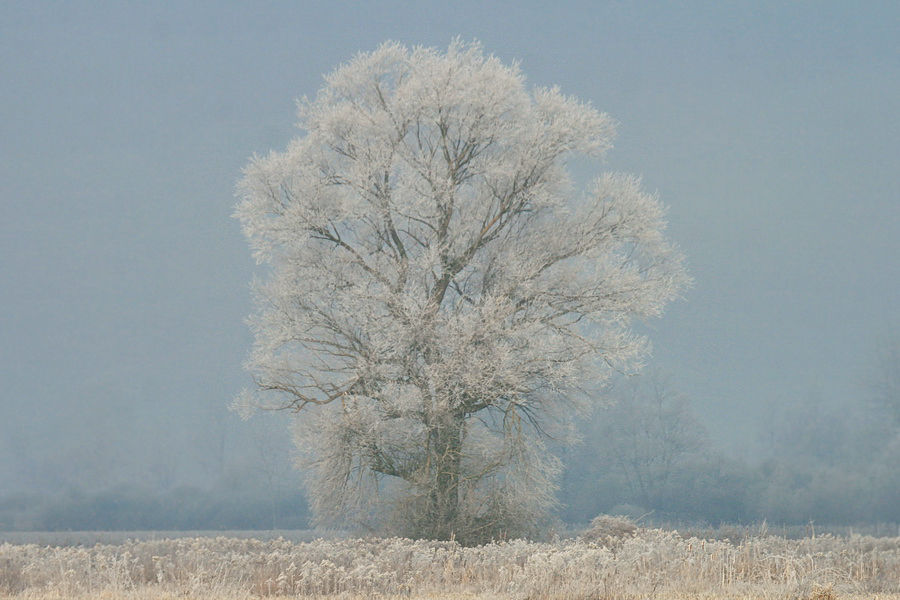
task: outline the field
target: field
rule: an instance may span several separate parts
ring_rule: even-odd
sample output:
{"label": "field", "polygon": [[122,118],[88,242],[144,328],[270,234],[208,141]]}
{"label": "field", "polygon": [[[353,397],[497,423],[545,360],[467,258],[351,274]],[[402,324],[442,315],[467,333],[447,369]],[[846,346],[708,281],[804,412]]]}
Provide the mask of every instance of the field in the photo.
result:
{"label": "field", "polygon": [[305,598],[518,599],[538,600],[735,599],[812,600],[863,599],[900,600],[900,538],[822,535],[794,540],[762,532],[733,541],[690,537],[662,529],[612,530],[591,536],[548,543],[513,541],[466,549],[455,543],[396,539],[267,540],[232,537],[191,537],[168,539],[147,539],[89,545],[49,545],[10,543],[0,544],[0,598],[214,599],[230,599],[281,596]]}

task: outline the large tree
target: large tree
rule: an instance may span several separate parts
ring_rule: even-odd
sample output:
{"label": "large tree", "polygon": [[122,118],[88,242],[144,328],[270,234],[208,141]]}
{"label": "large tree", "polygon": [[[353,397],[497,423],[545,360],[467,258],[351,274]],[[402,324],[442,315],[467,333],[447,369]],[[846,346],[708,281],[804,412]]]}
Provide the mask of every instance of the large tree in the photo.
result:
{"label": "large tree", "polygon": [[584,191],[577,190],[566,163],[579,155],[600,159],[610,147],[615,126],[609,117],[553,88],[527,90],[518,68],[483,54],[479,45],[455,41],[446,52],[387,43],[371,53],[359,55],[329,75],[315,99],[299,102],[300,136],[283,152],[255,158],[245,170],[237,213],[258,260],[269,265],[265,281],[255,284],[259,310],[251,322],[257,339],[248,365],[258,387],[246,396],[247,403],[302,412],[296,440],[307,459],[308,493],[318,521],[389,525],[400,534],[469,541],[524,533],[553,502],[557,464],[543,441],[577,404],[580,384],[604,380],[610,371],[636,368],[647,349],[647,340],[629,330],[632,319],[656,316],[687,282],[680,253],[664,239],[663,206],[631,176],[604,173]]}

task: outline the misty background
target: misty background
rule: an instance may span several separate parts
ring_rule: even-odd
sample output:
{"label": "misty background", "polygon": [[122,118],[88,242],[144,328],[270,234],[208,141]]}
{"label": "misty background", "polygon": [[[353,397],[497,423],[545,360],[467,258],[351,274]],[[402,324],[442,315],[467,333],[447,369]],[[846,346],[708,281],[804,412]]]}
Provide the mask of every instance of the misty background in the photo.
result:
{"label": "misty background", "polygon": [[236,393],[252,383],[241,367],[253,340],[244,320],[253,310],[249,284],[256,269],[233,213],[235,184],[251,154],[283,149],[295,134],[295,98],[317,93],[324,75],[359,51],[370,51],[386,40],[445,48],[454,36],[477,40],[506,63],[518,60],[531,85],[554,85],[610,114],[620,125],[605,168],[638,174],[668,204],[669,237],[684,249],[695,284],[662,318],[641,326],[654,343],[648,376],[610,391],[620,402],[582,420],[584,445],[563,451],[569,468],[561,484],[562,518],[582,523],[601,511],[666,514],[701,521],[852,522],[900,521],[900,427],[873,399],[900,336],[900,5],[893,2],[707,2],[673,3],[585,2],[394,2],[141,3],[9,1],[0,10],[0,529],[303,527],[306,516],[284,414],[258,415],[245,423],[227,409]]}

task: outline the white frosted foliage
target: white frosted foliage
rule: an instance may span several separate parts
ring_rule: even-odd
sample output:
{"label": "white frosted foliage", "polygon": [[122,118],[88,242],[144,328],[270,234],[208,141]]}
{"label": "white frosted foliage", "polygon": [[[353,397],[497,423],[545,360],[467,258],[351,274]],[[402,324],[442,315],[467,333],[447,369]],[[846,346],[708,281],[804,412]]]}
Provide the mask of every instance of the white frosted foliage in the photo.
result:
{"label": "white frosted foliage", "polygon": [[664,239],[664,207],[631,176],[604,173],[583,191],[574,188],[565,161],[582,154],[600,159],[611,146],[614,130],[611,118],[553,88],[528,90],[518,69],[483,54],[479,45],[455,42],[444,52],[389,43],[368,54],[361,54],[328,76],[316,98],[299,102],[301,135],[284,152],[255,158],[244,172],[237,214],[258,260],[269,265],[266,280],[255,285],[259,308],[252,322],[257,341],[248,364],[259,389],[244,396],[245,402],[304,411],[297,437],[308,466],[310,498],[320,520],[388,521],[401,532],[438,537],[493,535],[515,523],[531,523],[552,504],[556,464],[541,441],[577,405],[575,390],[587,380],[600,383],[612,369],[636,369],[648,343],[630,330],[631,320],[656,316],[687,282],[680,253]]}

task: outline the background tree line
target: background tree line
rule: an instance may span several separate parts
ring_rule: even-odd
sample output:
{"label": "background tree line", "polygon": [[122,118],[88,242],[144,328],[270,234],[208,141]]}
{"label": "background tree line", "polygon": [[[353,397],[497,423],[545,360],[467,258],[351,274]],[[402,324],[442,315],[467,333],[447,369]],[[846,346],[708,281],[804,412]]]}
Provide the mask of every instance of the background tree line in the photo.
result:
{"label": "background tree line", "polygon": [[[678,393],[668,378],[651,373],[621,381],[610,390],[611,405],[597,409],[580,423],[581,443],[560,452],[565,469],[561,481],[559,519],[575,527],[602,513],[619,513],[648,520],[716,525],[726,523],[749,524],[765,520],[774,525],[802,525],[812,521],[821,525],[856,525],[900,522],[900,393],[897,384],[900,367],[899,338],[888,336],[879,344],[858,396],[839,403],[826,403],[814,392],[785,404],[770,402],[766,417],[756,424],[758,452],[739,459],[712,443],[689,398]],[[292,529],[309,527],[309,511],[291,463],[290,440],[281,420],[262,414],[243,426],[223,420],[218,444],[215,461],[206,452],[207,475],[192,486],[183,482],[161,486],[153,473],[178,471],[177,454],[158,454],[155,463],[134,467],[136,479],[103,483],[70,481],[61,489],[45,484],[0,495],[0,530],[115,530]],[[63,461],[53,473],[67,470]]]}
{"label": "background tree line", "polygon": [[760,522],[797,525],[811,521],[832,525],[900,522],[900,337],[888,336],[879,343],[859,396],[833,403],[824,402],[816,392],[786,403],[769,402],[766,417],[757,424],[758,451],[745,458],[737,459],[711,444],[688,399],[675,392],[665,379],[651,374],[623,383],[613,393],[615,404],[599,410],[580,427],[585,443],[566,453],[566,472],[563,483],[564,520],[580,523],[599,513],[623,513],[636,517],[649,514],[651,519],[689,521],[712,524]]}

